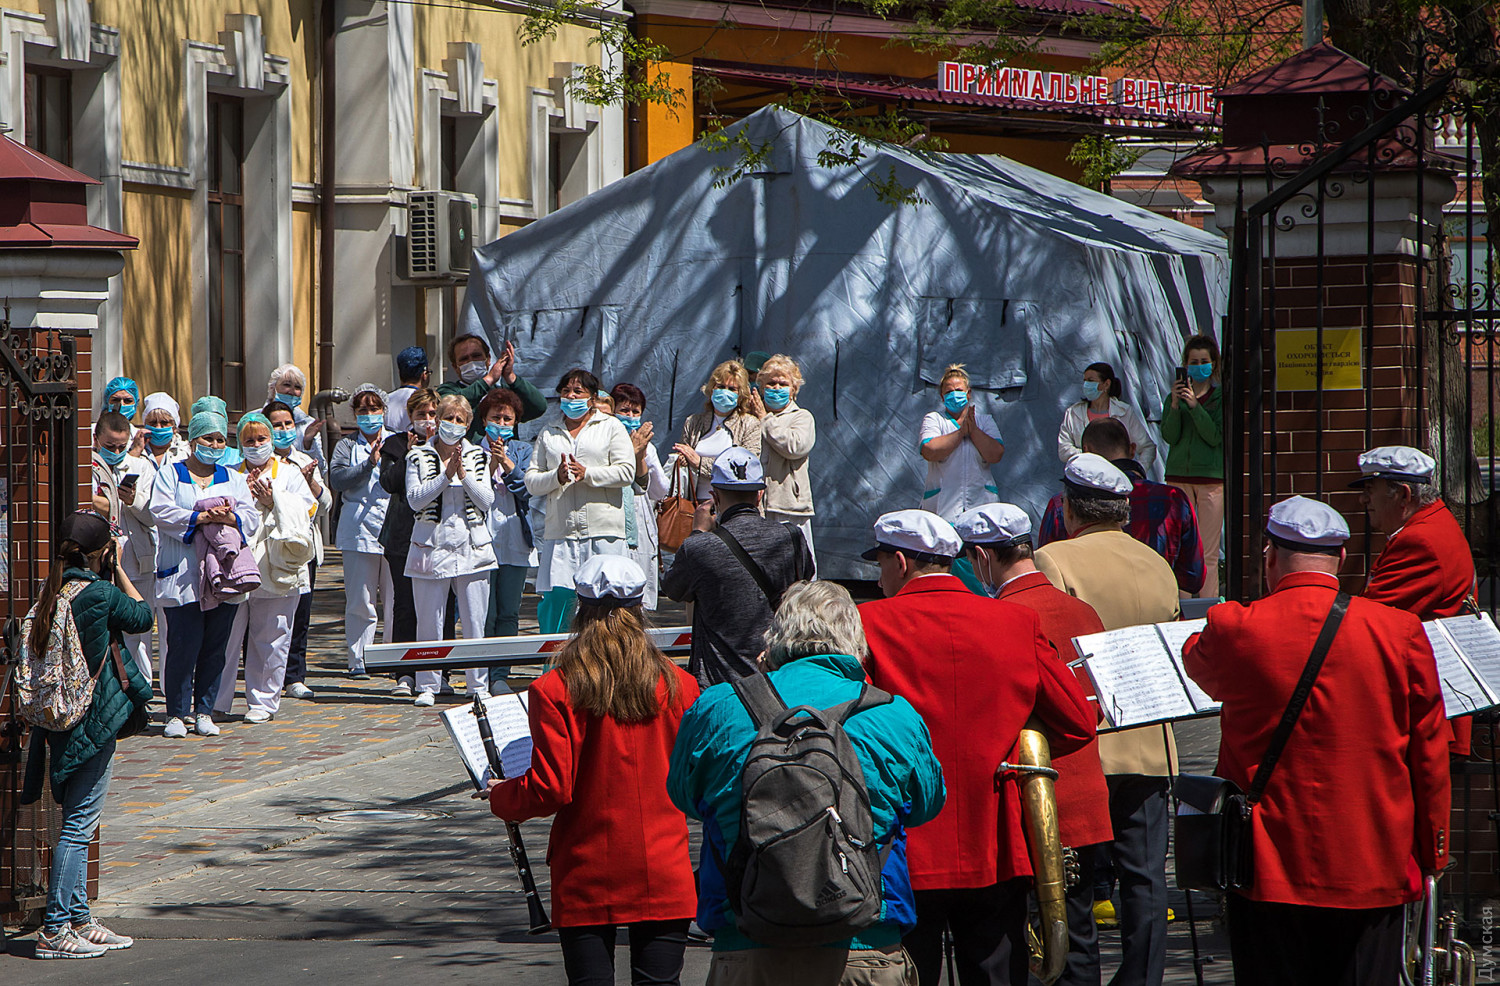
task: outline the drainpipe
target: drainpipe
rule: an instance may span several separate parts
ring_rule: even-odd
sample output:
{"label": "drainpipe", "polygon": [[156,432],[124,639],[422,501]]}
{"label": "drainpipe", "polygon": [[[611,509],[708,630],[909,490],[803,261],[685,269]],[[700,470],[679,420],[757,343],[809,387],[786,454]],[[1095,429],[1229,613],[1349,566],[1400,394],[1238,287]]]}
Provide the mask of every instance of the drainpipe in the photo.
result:
{"label": "drainpipe", "polygon": [[335,161],[336,87],[335,0],[322,0],[320,22],[322,34],[320,191],[319,202],[319,233],[317,367],[318,390],[327,390],[333,386],[333,369],[334,333]]}

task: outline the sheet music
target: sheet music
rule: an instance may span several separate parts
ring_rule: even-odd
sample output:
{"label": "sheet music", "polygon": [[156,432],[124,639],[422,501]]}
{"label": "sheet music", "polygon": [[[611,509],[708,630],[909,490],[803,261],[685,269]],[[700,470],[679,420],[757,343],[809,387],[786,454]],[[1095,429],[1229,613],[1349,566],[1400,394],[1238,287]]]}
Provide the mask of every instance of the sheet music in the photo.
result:
{"label": "sheet music", "polygon": [[1198,714],[1184,687],[1161,635],[1152,624],[1074,638],[1074,643],[1094,684],[1102,715],[1111,727],[1119,728],[1190,717]]}
{"label": "sheet music", "polygon": [[1445,714],[1449,719],[1486,708],[1493,704],[1485,693],[1485,689],[1468,663],[1455,648],[1448,635],[1435,621],[1422,624],[1435,655],[1445,707]]}
{"label": "sheet music", "polygon": [[1432,622],[1438,623],[1484,684],[1488,686],[1490,696],[1500,696],[1500,632],[1486,615],[1474,616],[1470,615],[1441,619]]}
{"label": "sheet music", "polygon": [[1200,712],[1218,712],[1222,704],[1213,699],[1188,675],[1183,662],[1183,654],[1186,643],[1191,636],[1202,631],[1206,626],[1206,618],[1156,624],[1156,628],[1165,642],[1171,657],[1187,688],[1188,694],[1195,708]]}
{"label": "sheet music", "polygon": [[[511,692],[492,696],[484,702],[496,746],[499,751],[505,776],[510,779],[524,774],[530,767],[532,747],[528,716],[522,697]],[[440,716],[477,789],[482,791],[491,771],[471,702],[445,709]]]}

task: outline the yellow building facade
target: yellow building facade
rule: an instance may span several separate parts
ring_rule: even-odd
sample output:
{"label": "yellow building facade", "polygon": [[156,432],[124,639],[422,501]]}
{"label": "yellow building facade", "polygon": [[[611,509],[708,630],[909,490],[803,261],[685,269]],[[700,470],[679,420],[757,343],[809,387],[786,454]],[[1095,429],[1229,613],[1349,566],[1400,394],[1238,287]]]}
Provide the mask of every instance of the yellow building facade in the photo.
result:
{"label": "yellow building facade", "polygon": [[393,383],[392,354],[415,342],[437,355],[454,332],[462,284],[447,268],[412,270],[409,221],[413,195],[441,191],[468,218],[467,241],[481,244],[599,187],[623,171],[623,116],[569,100],[562,84],[576,65],[598,62],[588,25],[564,26],[554,40],[522,48],[517,33],[525,8],[514,3],[422,4],[377,0],[0,0],[0,118],[13,136],[101,181],[90,197],[90,221],[140,238],[122,273],[111,281],[94,347],[96,387],[118,373],[137,379],[143,393],[164,389],[184,406],[205,392],[220,395],[236,410],[258,407],[271,368],[293,361],[327,384]]}

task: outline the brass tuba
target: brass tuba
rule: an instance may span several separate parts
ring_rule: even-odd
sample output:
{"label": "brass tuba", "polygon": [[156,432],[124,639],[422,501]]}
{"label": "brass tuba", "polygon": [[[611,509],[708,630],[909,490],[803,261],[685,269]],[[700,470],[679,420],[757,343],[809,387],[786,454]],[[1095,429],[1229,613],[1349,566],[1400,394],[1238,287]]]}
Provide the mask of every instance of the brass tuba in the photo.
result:
{"label": "brass tuba", "polygon": [[[1474,986],[1478,974],[1473,947],[1457,938],[1457,914],[1451,909],[1439,917],[1436,878],[1428,875],[1424,882],[1424,899],[1410,909],[1420,914],[1421,922],[1416,927],[1419,939],[1410,950],[1412,954],[1411,969],[1415,976],[1415,986]],[[1410,977],[1403,976],[1404,980],[1411,981]]]}
{"label": "brass tuba", "polygon": [[1046,986],[1058,980],[1064,970],[1069,944],[1066,908],[1067,869],[1060,841],[1054,783],[1058,775],[1051,765],[1049,742],[1033,719],[1020,733],[1017,745],[1017,763],[1001,763],[1001,770],[1020,775],[1023,823],[1034,875],[1034,887],[1040,915],[1039,928],[1028,929],[1031,974]]}

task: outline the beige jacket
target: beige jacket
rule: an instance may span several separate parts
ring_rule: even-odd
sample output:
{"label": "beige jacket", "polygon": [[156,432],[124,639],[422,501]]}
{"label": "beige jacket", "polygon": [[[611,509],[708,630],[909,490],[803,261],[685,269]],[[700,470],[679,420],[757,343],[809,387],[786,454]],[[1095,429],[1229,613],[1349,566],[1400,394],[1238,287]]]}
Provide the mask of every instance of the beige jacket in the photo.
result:
{"label": "beige jacket", "polygon": [[[561,421],[544,428],[534,442],[532,459],[524,479],[531,496],[547,498],[544,537],[549,540],[604,538],[625,538],[626,530],[622,490],[633,483],[636,469],[634,449],[627,432],[615,416],[594,412],[574,439]],[[575,457],[587,470],[582,479],[564,484],[558,480],[557,471],[564,453]]]}
{"label": "beige jacket", "polygon": [[[759,457],[762,449],[762,429],[761,420],[745,412],[734,412],[727,417],[724,424],[736,446],[742,447]],[[681,444],[694,448],[712,425],[712,411],[704,411],[687,417],[683,425]],[[712,473],[713,458],[700,458],[696,476],[707,479]]]}
{"label": "beige jacket", "polygon": [[761,459],[764,467],[766,484],[765,510],[789,515],[810,516],[814,514],[808,466],[809,457],[817,438],[814,415],[792,401],[779,411],[769,412],[761,420],[762,436]]}
{"label": "beige jacket", "polygon": [[[1180,613],[1178,588],[1173,571],[1160,555],[1121,530],[1082,531],[1072,539],[1052,542],[1035,552],[1035,563],[1054,585],[1091,605],[1098,614],[1106,630],[1178,620]],[[1099,735],[1099,753],[1105,773],[1169,776],[1176,765],[1175,740],[1171,726],[1151,725]]]}

